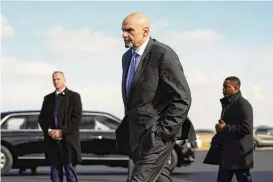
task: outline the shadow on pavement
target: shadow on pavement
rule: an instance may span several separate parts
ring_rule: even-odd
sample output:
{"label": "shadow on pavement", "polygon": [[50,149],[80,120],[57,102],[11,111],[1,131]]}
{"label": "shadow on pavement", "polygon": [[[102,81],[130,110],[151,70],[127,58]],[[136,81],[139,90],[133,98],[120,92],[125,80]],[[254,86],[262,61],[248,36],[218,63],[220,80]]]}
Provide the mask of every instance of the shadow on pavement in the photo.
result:
{"label": "shadow on pavement", "polygon": [[[110,181],[115,182],[123,181],[125,180],[127,176],[127,172],[126,170],[122,171],[109,171],[105,170],[101,171],[97,171],[93,170],[94,171],[82,171],[78,172],[79,177],[81,182],[82,181],[87,181],[94,182],[92,181],[101,182],[106,182]],[[186,182],[209,182],[216,181],[217,176],[217,172],[196,172],[192,171],[194,172],[176,172],[172,174],[173,181]],[[253,179],[253,181],[264,182],[272,182],[273,176],[273,171],[253,171],[251,172]],[[12,172],[5,176],[5,177],[7,181],[9,177],[12,178],[18,178],[23,176],[32,178],[30,172],[26,172],[25,174],[17,174],[19,173],[14,171]],[[36,179],[41,177],[41,181],[46,180],[43,178],[47,178],[48,175],[49,177],[49,171],[41,171],[36,175],[32,177]],[[233,180],[233,182],[237,181],[234,175]],[[122,178],[123,180],[120,179]]]}
{"label": "shadow on pavement", "polygon": [[[108,170],[110,171],[104,170],[103,171],[95,170],[89,171],[91,170],[87,171],[77,171],[77,174],[80,175],[100,175],[98,176],[103,175],[127,175],[127,170],[122,171],[118,171]],[[8,173],[9,174],[4,175],[5,177],[10,176],[14,176],[12,177],[19,176],[48,176],[50,174],[48,170],[46,171],[42,171],[36,172],[38,173],[34,175],[29,171],[27,171],[21,174],[17,173],[19,172],[14,170]]]}

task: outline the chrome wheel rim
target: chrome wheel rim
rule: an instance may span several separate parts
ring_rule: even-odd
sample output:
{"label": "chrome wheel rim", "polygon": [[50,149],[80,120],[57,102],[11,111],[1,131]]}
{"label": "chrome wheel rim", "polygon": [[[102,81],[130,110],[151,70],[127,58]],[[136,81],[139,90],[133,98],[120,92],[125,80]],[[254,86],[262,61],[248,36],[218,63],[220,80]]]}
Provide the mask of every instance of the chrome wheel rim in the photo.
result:
{"label": "chrome wheel rim", "polygon": [[2,151],[0,154],[1,159],[0,163],[1,167],[1,171],[3,169],[6,163],[6,157],[4,153]]}

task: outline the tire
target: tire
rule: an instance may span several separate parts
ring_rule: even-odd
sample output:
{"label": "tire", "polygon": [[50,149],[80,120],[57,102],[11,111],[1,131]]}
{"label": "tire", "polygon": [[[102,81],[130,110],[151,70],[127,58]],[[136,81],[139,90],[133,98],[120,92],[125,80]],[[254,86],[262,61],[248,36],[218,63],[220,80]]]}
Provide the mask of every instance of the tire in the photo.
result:
{"label": "tire", "polygon": [[172,149],[172,152],[170,158],[168,160],[169,169],[171,173],[172,173],[177,166],[178,164],[178,156],[176,151],[174,150],[176,149]]}
{"label": "tire", "polygon": [[4,147],[6,146],[1,145],[1,155],[0,153],[1,157],[0,155],[1,159],[0,158],[1,162],[1,175],[3,175],[7,174],[10,169],[12,168],[13,164],[13,158],[11,153],[8,148]]}

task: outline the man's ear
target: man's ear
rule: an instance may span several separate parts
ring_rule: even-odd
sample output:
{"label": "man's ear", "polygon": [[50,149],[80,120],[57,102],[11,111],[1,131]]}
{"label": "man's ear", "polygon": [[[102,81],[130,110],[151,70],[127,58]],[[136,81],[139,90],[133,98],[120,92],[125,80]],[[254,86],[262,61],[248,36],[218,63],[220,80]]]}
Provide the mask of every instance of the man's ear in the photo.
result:
{"label": "man's ear", "polygon": [[233,92],[236,92],[238,90],[236,85],[233,85],[232,83],[231,88]]}
{"label": "man's ear", "polygon": [[239,85],[235,85],[236,90],[239,90],[240,88],[240,86]]}
{"label": "man's ear", "polygon": [[237,84],[233,83],[231,83],[232,86],[234,91],[238,91],[239,90],[239,86]]}
{"label": "man's ear", "polygon": [[144,38],[145,37],[148,35],[150,30],[149,31],[149,27],[145,27],[143,30],[144,34]]}
{"label": "man's ear", "polygon": [[239,91],[240,89],[240,87],[236,85],[235,86],[236,91]]}

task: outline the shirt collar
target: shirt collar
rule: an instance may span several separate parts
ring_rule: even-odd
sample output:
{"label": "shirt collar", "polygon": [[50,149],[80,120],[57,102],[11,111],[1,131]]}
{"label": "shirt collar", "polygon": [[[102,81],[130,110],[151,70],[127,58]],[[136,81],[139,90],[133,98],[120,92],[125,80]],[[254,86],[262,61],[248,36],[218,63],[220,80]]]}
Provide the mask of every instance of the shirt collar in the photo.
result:
{"label": "shirt collar", "polygon": [[221,99],[220,100],[222,104],[226,104],[231,103],[236,101],[241,97],[242,97],[241,91],[239,90],[238,92],[231,96],[227,97],[225,97]]}
{"label": "shirt collar", "polygon": [[146,48],[149,41],[149,36],[142,45],[137,49],[136,50],[132,49],[132,53],[136,52],[138,55],[142,56]]}
{"label": "shirt collar", "polygon": [[60,92],[56,90],[55,92],[56,94],[57,95],[63,92],[66,88],[65,86]]}

